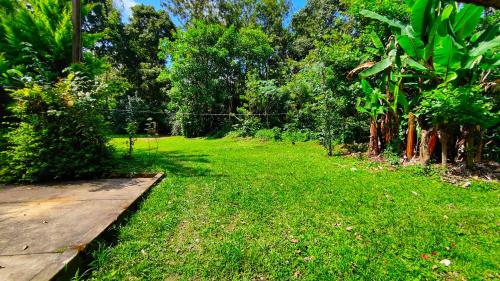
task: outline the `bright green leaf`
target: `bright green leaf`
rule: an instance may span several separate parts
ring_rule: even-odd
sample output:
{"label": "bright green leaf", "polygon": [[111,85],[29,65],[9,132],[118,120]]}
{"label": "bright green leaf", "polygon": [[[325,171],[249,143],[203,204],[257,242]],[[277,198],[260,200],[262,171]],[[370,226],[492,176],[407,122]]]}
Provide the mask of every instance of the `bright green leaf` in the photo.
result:
{"label": "bright green leaf", "polygon": [[386,58],[376,64],[370,68],[360,73],[360,75],[362,78],[372,76],[381,72],[385,70],[392,65],[392,59],[390,58]]}
{"label": "bright green leaf", "polygon": [[462,41],[475,30],[476,26],[480,23],[482,13],[484,12],[484,8],[480,6],[469,4],[465,4],[462,9],[458,12],[454,18],[452,26],[458,40]]}
{"label": "bright green leaf", "polygon": [[413,37],[406,35],[402,35],[397,37],[397,40],[399,44],[408,55],[413,58],[417,60],[423,59],[424,55],[424,50],[425,46],[423,42],[418,38]]}
{"label": "bright green leaf", "polygon": [[367,10],[363,10],[359,13],[362,15],[366,17],[378,20],[398,29],[402,30],[404,29],[404,25],[399,21],[398,20],[390,19],[377,13]]}

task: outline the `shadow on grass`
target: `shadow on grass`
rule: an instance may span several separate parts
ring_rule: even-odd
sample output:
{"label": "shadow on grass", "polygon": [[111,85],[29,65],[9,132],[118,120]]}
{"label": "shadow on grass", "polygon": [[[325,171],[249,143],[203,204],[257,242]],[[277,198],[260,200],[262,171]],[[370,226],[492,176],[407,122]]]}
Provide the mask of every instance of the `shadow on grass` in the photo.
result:
{"label": "shadow on grass", "polygon": [[125,173],[129,174],[134,173],[150,173],[163,172],[169,175],[174,175],[180,177],[187,177],[216,176],[224,176],[222,175],[214,175],[210,173],[210,169],[206,167],[209,162],[207,159],[208,155],[204,154],[189,154],[179,150],[175,151],[161,152],[149,151],[141,149],[137,149],[134,153],[132,159],[126,159],[122,153],[117,153],[116,158],[116,163],[114,171],[118,173]]}

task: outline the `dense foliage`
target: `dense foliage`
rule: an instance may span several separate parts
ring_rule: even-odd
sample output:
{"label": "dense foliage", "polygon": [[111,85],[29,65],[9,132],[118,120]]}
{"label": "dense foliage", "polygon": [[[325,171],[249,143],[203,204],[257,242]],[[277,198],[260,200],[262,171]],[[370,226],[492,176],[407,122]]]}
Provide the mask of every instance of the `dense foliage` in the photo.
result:
{"label": "dense foliage", "polygon": [[[470,4],[459,5],[455,2],[434,0],[407,1],[412,7],[410,24],[406,24],[368,10],[362,10],[362,14],[369,18],[373,18],[390,26],[393,34],[385,46],[377,35],[373,34],[372,41],[380,59],[377,63],[368,62],[358,67],[355,71],[366,68],[360,75],[363,78],[373,77],[380,78],[376,85],[386,94],[385,98],[378,98],[385,106],[387,110],[383,117],[373,125],[382,129],[382,136],[377,136],[377,130],[371,130],[373,143],[370,147],[370,154],[378,154],[379,144],[388,148],[399,150],[400,118],[412,118],[416,114],[421,135],[419,148],[415,146],[413,128],[408,128],[406,155],[408,159],[412,158],[415,150],[419,150],[420,159],[424,164],[432,158],[436,141],[439,136],[442,164],[446,165],[449,159],[453,160],[465,156],[457,154],[460,147],[453,147],[452,151],[448,151],[449,144],[463,141],[467,167],[472,167],[474,160],[480,161],[483,145],[481,131],[498,124],[500,115],[497,105],[486,101],[496,94],[498,90],[494,81],[498,78],[498,50],[500,46],[499,21],[491,23],[484,16],[484,8]],[[474,143],[475,136],[479,138],[479,142]]]}
{"label": "dense foliage", "polygon": [[[111,151],[107,144],[107,127],[105,122],[100,91],[95,79],[105,68],[104,62],[89,51],[84,52],[84,63],[71,66],[71,2],[56,0],[32,0],[30,1],[14,1],[0,9],[0,67],[2,77],[0,90],[1,100],[0,157],[0,181],[21,181],[26,182],[91,177],[104,173],[109,165]],[[84,37],[84,46],[90,48],[98,34],[88,32]],[[95,5],[91,3],[83,6],[83,13],[88,15]]]}
{"label": "dense foliage", "polygon": [[[469,168],[483,156],[498,160],[499,121],[498,77],[499,15],[496,9],[444,0],[311,0],[301,9],[292,14],[290,0],[264,0],[204,1],[162,0],[163,11],[144,5],[132,6],[130,18],[123,19],[115,0],[83,0],[83,63],[71,65],[71,2],[62,0],[0,0],[0,113],[2,117],[0,144],[4,162],[12,162],[17,151],[28,150],[27,143],[16,140],[18,130],[33,137],[33,143],[42,136],[37,130],[54,124],[58,119],[44,120],[43,126],[27,117],[31,114],[45,116],[47,108],[39,108],[39,112],[23,112],[19,93],[30,93],[22,99],[31,104],[46,96],[69,95],[60,85],[74,82],[67,74],[83,77],[92,85],[78,91],[91,92],[92,102],[80,104],[90,112],[97,112],[95,126],[130,135],[130,148],[137,133],[181,134],[189,137],[210,135],[221,136],[227,133],[276,140],[320,140],[331,155],[335,144],[369,143],[369,155],[391,154],[410,160],[450,162],[466,158]],[[90,117],[72,114],[73,107],[59,106],[57,110],[73,125]],[[37,179],[23,173],[30,165],[20,160],[16,178]],[[62,130],[60,139],[73,139],[72,130]],[[104,131],[100,129],[91,138],[103,139]],[[44,135],[44,141],[52,142],[56,136]],[[176,27],[172,18],[181,23]],[[104,144],[98,141],[97,150]]]}
{"label": "dense foliage", "polygon": [[245,28],[238,31],[233,27],[227,28],[218,24],[208,24],[197,22],[185,32],[178,33],[174,41],[163,40],[162,45],[163,54],[167,55],[173,62],[172,67],[167,70],[163,77],[172,81],[172,87],[170,91],[171,107],[176,113],[176,117],[174,121],[179,127],[181,133],[187,136],[199,136],[220,129],[227,117],[219,114],[227,114],[234,113],[240,103],[240,97],[243,93],[247,74],[254,73],[260,76],[266,76],[266,63],[269,59],[273,51],[264,33],[260,29]]}
{"label": "dense foliage", "polygon": [[27,182],[90,177],[102,174],[109,168],[110,149],[107,145],[106,129],[101,109],[96,98],[96,91],[89,82],[71,73],[67,78],[59,82],[54,86],[43,86],[35,84],[31,86],[14,91],[11,96],[15,99],[15,104],[11,109],[17,120],[12,123],[13,127],[5,136],[5,143],[0,154],[0,176],[1,180]]}

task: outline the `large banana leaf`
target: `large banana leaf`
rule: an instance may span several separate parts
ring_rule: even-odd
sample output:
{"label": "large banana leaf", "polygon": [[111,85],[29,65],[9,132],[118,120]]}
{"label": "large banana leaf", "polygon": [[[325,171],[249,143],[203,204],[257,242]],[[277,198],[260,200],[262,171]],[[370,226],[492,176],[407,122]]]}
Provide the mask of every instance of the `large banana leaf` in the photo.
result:
{"label": "large banana leaf", "polygon": [[366,80],[362,80],[362,89],[365,95],[365,98],[358,98],[357,101],[356,107],[359,112],[368,113],[375,120],[379,115],[383,115],[387,109],[384,105],[382,105],[380,101],[384,99],[384,97],[381,93],[379,89],[375,89],[371,87],[371,86]]}
{"label": "large banana leaf", "polygon": [[453,20],[452,26],[455,34],[458,41],[462,42],[465,38],[473,32],[481,20],[481,16],[485,9],[482,7],[470,4],[465,4],[461,10],[457,13]]}
{"label": "large banana leaf", "polygon": [[431,24],[433,20],[434,13],[430,13],[433,6],[434,0],[416,0],[412,8],[411,17],[411,24],[415,33],[415,37],[420,38],[427,32],[430,28],[429,24]]}
{"label": "large banana leaf", "polygon": [[405,27],[400,21],[388,18],[372,11],[366,10],[365,9],[360,12],[363,16],[381,21],[382,22],[386,23],[392,27],[394,27],[400,30],[400,31],[404,29]]}
{"label": "large banana leaf", "polygon": [[386,103],[388,103],[393,111],[393,112],[397,112],[398,105],[399,105],[404,108],[403,109],[405,113],[409,111],[409,103],[405,95],[400,89],[401,84],[402,82],[402,78],[400,77],[396,84],[393,87],[394,101],[391,103],[390,101],[386,99]]}
{"label": "large banana leaf", "polygon": [[415,1],[416,0],[405,0],[405,3],[410,7],[412,7],[414,5]]}
{"label": "large banana leaf", "polygon": [[423,72],[427,72],[430,70],[423,65],[419,63],[411,58],[407,56],[402,56],[401,58],[403,63],[404,63],[409,67],[415,70]]}
{"label": "large banana leaf", "polygon": [[423,56],[424,61],[426,61],[433,55],[434,49],[434,41],[436,36],[438,32],[439,26],[443,25],[442,21],[438,19],[433,19],[432,24],[428,34]]}
{"label": "large banana leaf", "polygon": [[455,9],[456,5],[453,3],[454,4],[449,4],[445,7],[441,13],[440,18],[441,22],[442,21],[449,19]]}
{"label": "large banana leaf", "polygon": [[478,44],[478,46],[472,49],[469,53],[470,57],[475,57],[479,56],[492,49],[499,48],[500,46],[500,35],[497,35],[495,38],[489,41],[485,41]]}
{"label": "large banana leaf", "polygon": [[500,23],[497,23],[497,24],[489,26],[489,27],[476,33],[475,35],[471,37],[471,42],[473,42],[475,47],[480,43],[485,41],[489,41],[491,40],[500,34]]}
{"label": "large banana leaf", "polygon": [[406,53],[407,54],[411,57],[418,61],[422,59],[424,56],[424,52],[425,46],[422,40],[419,39],[408,35],[401,35],[396,37],[399,44]]}
{"label": "large banana leaf", "polygon": [[434,68],[436,73],[446,81],[448,81],[456,76],[456,71],[461,68],[461,63],[463,56],[462,47],[455,42],[454,38],[450,35],[443,37],[437,37],[435,41],[434,54]]}
{"label": "large banana leaf", "polygon": [[370,35],[371,37],[371,39],[374,45],[378,50],[379,51],[379,55],[384,53],[384,46],[381,40],[377,34],[377,33],[373,31]]}
{"label": "large banana leaf", "polygon": [[360,73],[360,76],[363,78],[369,77],[379,73],[385,70],[391,66],[392,64],[392,58],[390,57],[386,58],[385,58],[370,68]]}

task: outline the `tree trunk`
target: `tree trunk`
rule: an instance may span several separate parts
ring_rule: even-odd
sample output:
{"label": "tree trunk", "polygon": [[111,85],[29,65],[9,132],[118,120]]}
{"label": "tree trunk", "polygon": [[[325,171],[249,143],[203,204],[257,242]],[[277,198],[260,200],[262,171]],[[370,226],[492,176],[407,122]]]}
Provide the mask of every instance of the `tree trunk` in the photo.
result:
{"label": "tree trunk", "polygon": [[407,136],[407,138],[406,155],[409,162],[413,157],[414,155],[415,139],[415,116],[414,114],[410,112],[409,115],[408,131]]}
{"label": "tree trunk", "polygon": [[82,54],[81,24],[81,0],[72,0],[72,30],[73,28],[72,37],[72,62],[77,63],[81,62]]}
{"label": "tree trunk", "polygon": [[422,129],[421,139],[420,146],[420,161],[423,165],[427,165],[433,153],[435,145],[436,137],[435,131],[432,129],[428,130],[426,129]]}
{"label": "tree trunk", "polygon": [[481,130],[480,126],[476,126],[476,131],[478,132],[480,139],[479,145],[478,145],[474,160],[476,163],[481,162],[482,158],[482,153],[484,144],[483,141],[483,134]]}
{"label": "tree trunk", "polygon": [[133,136],[134,135],[130,134],[129,139],[129,149],[128,158],[131,159],[133,154],[134,141]]}
{"label": "tree trunk", "polygon": [[447,165],[448,153],[448,148],[449,136],[447,128],[443,127],[441,127],[439,133],[440,140],[441,144],[441,163],[443,167],[446,167]]}
{"label": "tree trunk", "polygon": [[430,132],[428,145],[429,151],[429,156],[431,157],[434,153],[437,144],[438,138],[437,131],[433,129]]}
{"label": "tree trunk", "polygon": [[466,156],[465,160],[466,164],[466,168],[471,169],[474,165],[474,149],[475,151],[474,142],[474,128],[472,127],[468,127],[466,128],[465,139],[465,152]]}
{"label": "tree trunk", "polygon": [[370,133],[369,152],[369,156],[378,156],[380,152],[380,149],[378,143],[377,123],[375,119],[372,119],[370,123]]}
{"label": "tree trunk", "polygon": [[[385,115],[384,128],[385,129],[384,134],[384,138],[386,147],[390,145],[392,141],[393,134],[392,113],[389,109]],[[390,90],[390,81],[391,71],[389,67],[386,71],[386,81],[385,86],[386,98],[388,102],[391,102],[392,98]]]}

